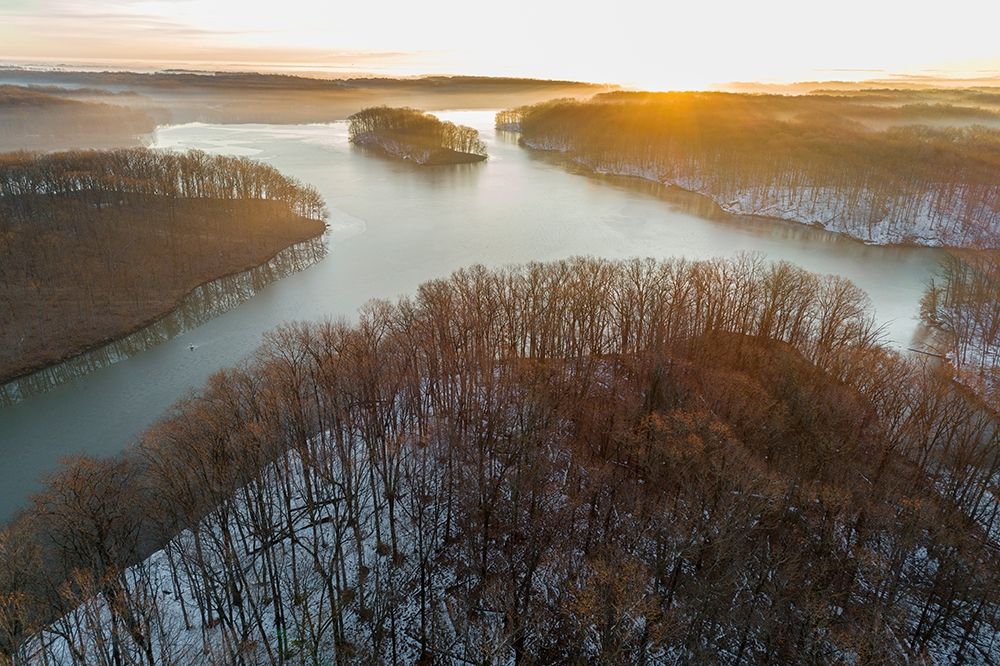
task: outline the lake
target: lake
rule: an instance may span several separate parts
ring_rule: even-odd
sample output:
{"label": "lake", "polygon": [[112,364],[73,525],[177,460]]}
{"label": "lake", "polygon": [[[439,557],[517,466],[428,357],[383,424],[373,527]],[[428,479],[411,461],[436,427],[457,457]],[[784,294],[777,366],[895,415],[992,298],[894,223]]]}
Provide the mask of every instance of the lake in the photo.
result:
{"label": "lake", "polygon": [[198,388],[212,372],[245,359],[259,344],[262,334],[285,321],[351,317],[366,300],[411,294],[419,283],[477,262],[491,266],[580,255],[708,258],[754,251],[774,260],[788,260],[816,272],[842,274],[867,291],[889,342],[905,347],[917,332],[919,299],[941,256],[938,249],[873,247],[803,225],[727,215],[703,197],[636,180],[594,176],[567,167],[560,159],[518,147],[515,134],[494,132],[492,112],[460,111],[436,114],[446,119],[479,128],[489,148],[490,160],[479,164],[421,168],[369,154],[348,144],[346,123],[307,125],[181,125],[158,129],[153,146],[163,149],[200,149],[212,153],[250,156],[319,188],[331,210],[325,257],[308,268],[272,283],[234,308],[153,347],[0,410],[0,439],[5,461],[0,471],[0,519],[8,519],[64,457],[82,453],[110,455],[119,451],[186,394]]}

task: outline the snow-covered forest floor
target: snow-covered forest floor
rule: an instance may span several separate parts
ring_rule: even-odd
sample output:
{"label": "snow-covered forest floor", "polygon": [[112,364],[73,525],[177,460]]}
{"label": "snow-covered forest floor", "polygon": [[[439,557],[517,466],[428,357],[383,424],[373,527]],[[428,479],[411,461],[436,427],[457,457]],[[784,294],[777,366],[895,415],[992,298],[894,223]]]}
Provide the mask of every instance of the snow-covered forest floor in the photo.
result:
{"label": "snow-covered forest floor", "polygon": [[734,187],[723,184],[712,174],[697,175],[679,172],[673,176],[665,176],[663,168],[620,161],[613,163],[595,163],[590,159],[574,155],[565,144],[524,138],[523,143],[532,149],[567,153],[573,161],[597,173],[617,176],[636,177],[703,195],[730,214],[765,217],[817,226],[832,232],[844,234],[868,244],[885,245],[964,246],[977,242],[997,244],[996,237],[971,238],[966,228],[968,219],[986,215],[988,211],[964,211],[957,204],[951,208],[939,201],[939,197],[929,192],[917,197],[906,197],[906,201],[894,201],[869,190],[849,190],[840,187],[792,186],[769,184],[752,187]]}
{"label": "snow-covered forest floor", "polygon": [[[49,666],[382,663],[715,663],[780,662],[931,664],[1000,661],[1000,566],[996,536],[997,424],[937,369],[882,348],[863,293],[845,280],[746,258],[736,261],[683,262],[574,260],[491,271],[479,266],[422,286],[415,298],[369,305],[356,324],[289,325],[273,333],[250,365],[221,373],[145,435],[138,449],[119,461],[76,460],[52,480],[31,513],[0,535],[0,645],[26,664]],[[160,537],[151,555],[124,560]]]}

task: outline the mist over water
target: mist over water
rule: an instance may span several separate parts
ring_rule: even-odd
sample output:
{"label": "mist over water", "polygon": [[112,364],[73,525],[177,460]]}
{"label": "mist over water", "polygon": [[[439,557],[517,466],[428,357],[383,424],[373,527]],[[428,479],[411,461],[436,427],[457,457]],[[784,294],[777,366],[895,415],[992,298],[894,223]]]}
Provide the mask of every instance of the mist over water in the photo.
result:
{"label": "mist over water", "polygon": [[0,469],[0,519],[9,518],[64,456],[82,453],[110,456],[123,448],[185,394],[197,389],[213,371],[235,364],[252,354],[264,333],[285,321],[354,317],[358,308],[370,299],[412,294],[420,283],[475,263],[493,266],[582,255],[609,257],[731,257],[742,252],[759,253],[770,260],[787,260],[819,273],[836,273],[851,279],[870,294],[875,311],[890,343],[906,347],[916,332],[919,299],[941,253],[935,249],[873,247],[802,225],[726,215],[705,198],[640,181],[592,176],[569,169],[556,157],[531,152],[517,146],[517,136],[493,131],[493,112],[443,112],[440,117],[479,128],[489,147],[490,160],[479,164],[422,168],[372,155],[349,145],[345,123],[306,125],[182,125],[158,129],[153,146],[162,149],[200,149],[212,153],[243,155],[264,161],[320,190],[330,207],[327,256],[314,265],[264,288],[248,301],[157,346],[11,406],[0,408],[0,435],[6,462]]}

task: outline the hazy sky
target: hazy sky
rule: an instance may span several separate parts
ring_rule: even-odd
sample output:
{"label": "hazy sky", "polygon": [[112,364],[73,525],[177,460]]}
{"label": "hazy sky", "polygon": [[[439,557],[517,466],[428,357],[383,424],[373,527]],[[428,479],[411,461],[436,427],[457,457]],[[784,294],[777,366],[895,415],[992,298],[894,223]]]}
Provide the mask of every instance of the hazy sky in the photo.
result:
{"label": "hazy sky", "polygon": [[1000,70],[1000,0],[951,0],[931,3],[924,0],[746,0],[740,1],[538,0],[373,0],[351,3],[321,0],[0,0],[0,60],[106,64],[215,66],[244,69],[284,68],[395,74],[452,73],[529,76],[615,82],[652,88],[695,87],[733,80],[774,81],[871,78],[896,73],[963,75],[996,75]]}

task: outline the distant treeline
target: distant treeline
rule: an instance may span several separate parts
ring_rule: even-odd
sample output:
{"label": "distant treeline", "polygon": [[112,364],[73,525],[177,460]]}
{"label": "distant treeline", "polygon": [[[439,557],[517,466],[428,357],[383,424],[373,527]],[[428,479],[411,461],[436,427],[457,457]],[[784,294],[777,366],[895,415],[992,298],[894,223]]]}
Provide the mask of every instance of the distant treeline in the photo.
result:
{"label": "distant treeline", "polygon": [[428,109],[476,108],[491,109],[538,102],[557,97],[593,95],[610,87],[577,82],[495,77],[438,76],[405,78],[365,78],[337,79],[271,74],[172,70],[157,73],[40,71],[0,67],[0,78],[18,84],[49,87],[60,86],[88,92],[79,94],[78,99],[96,99],[96,92],[115,92],[114,102],[145,110],[163,122],[178,123],[195,121],[234,123],[255,122],[280,123],[325,122],[342,119],[363,108],[379,105],[406,106]]}
{"label": "distant treeline", "polygon": [[71,99],[63,95],[55,88],[38,89],[0,85],[0,151],[123,147],[139,145],[156,126],[153,116],[146,111],[121,105]]}
{"label": "distant treeline", "polygon": [[[747,95],[757,99],[763,106],[772,108],[783,107],[783,111],[796,115],[805,111],[858,120],[873,128],[883,128],[888,125],[923,123],[933,124],[939,121],[953,126],[975,122],[990,125],[1000,125],[1000,87],[970,87],[905,89],[884,87],[839,87],[814,84],[793,84],[789,87],[778,85],[775,89],[785,91],[783,95],[765,94]],[[769,89],[765,84],[758,93]]]}
{"label": "distant treeline", "polygon": [[973,82],[967,82],[965,86],[937,88],[924,86],[909,89],[898,86],[866,87],[858,89],[839,88],[829,89],[825,85],[815,86],[809,92],[811,97],[816,98],[828,97],[832,102],[848,101],[874,108],[924,106],[933,106],[937,108],[970,109],[977,109],[985,113],[1000,114],[1000,87],[996,86],[1000,79],[992,79],[992,84],[985,82],[978,86]]}
{"label": "distant treeline", "polygon": [[994,663],[1000,656],[1000,563],[995,496],[997,425],[938,368],[880,347],[865,295],[846,280],[743,257],[734,261],[609,261],[581,259],[491,271],[478,266],[421,286],[413,298],[369,304],[356,323],[289,325],[271,334],[250,364],[218,374],[143,437],[140,445],[114,461],[79,457],[54,476],[30,509],[0,535],[0,649],[21,664],[109,664],[469,663],[610,664],[697,663]]}
{"label": "distant treeline", "polygon": [[0,381],[60,360],[127,333],[172,309],[188,291],[208,280],[260,264],[285,247],[322,233],[326,207],[316,190],[287,177],[270,166],[243,158],[212,157],[200,152],[176,153],[126,149],[45,154],[14,153],[0,156],[0,325]]}
{"label": "distant treeline", "polygon": [[[850,97],[811,95],[796,97],[715,93],[609,93],[585,102],[562,100],[504,111],[497,115],[497,128],[519,130],[526,146],[562,152],[594,170],[646,178],[706,194],[730,212],[763,215],[816,224],[873,243],[912,243],[994,247],[1000,244],[1000,129],[981,126],[947,127],[907,124],[912,120],[997,117],[993,110],[945,105],[881,107]],[[888,129],[876,130],[860,121],[893,119]]]}
{"label": "distant treeline", "polygon": [[423,165],[480,161],[487,156],[486,145],[479,137],[478,131],[470,127],[442,121],[433,115],[408,108],[371,107],[349,116],[349,141],[359,145],[374,146],[393,156]]}

